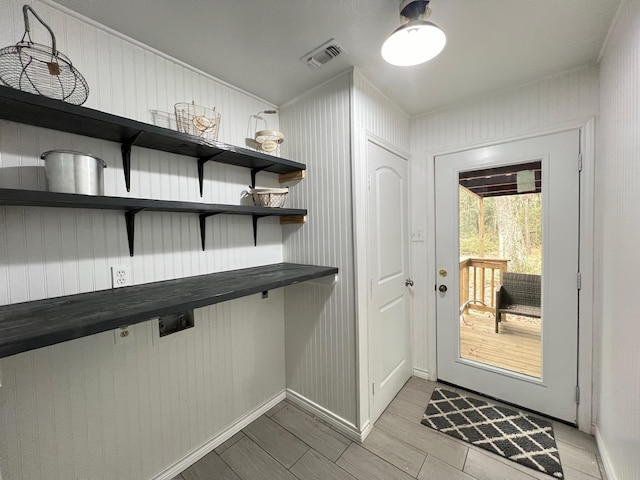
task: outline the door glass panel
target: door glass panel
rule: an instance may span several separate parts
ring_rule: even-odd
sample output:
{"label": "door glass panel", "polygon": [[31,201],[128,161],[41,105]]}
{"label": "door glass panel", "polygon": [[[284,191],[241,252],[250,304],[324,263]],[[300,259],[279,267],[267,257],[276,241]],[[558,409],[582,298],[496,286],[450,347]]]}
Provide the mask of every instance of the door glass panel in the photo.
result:
{"label": "door glass panel", "polygon": [[541,312],[542,252],[542,169],[540,161],[459,173],[459,211],[460,293],[459,350],[461,358],[541,379],[541,343],[543,322]]}

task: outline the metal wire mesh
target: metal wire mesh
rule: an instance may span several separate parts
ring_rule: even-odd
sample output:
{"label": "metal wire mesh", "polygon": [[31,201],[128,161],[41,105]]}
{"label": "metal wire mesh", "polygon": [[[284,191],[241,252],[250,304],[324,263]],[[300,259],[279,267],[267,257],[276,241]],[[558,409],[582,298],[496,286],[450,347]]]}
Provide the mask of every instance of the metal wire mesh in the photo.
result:
{"label": "metal wire mesh", "polygon": [[174,107],[178,131],[210,140],[216,141],[218,137],[219,127],[221,119],[221,115],[213,109],[198,105],[191,103],[176,103]]}
{"label": "metal wire mesh", "polygon": [[15,45],[0,49],[0,83],[13,88],[79,105],[83,104],[88,98],[89,88],[87,82],[73,66],[68,58],[59,52],[54,55],[51,48],[30,42],[21,42]]}
{"label": "metal wire mesh", "polygon": [[278,208],[283,207],[285,202],[286,197],[287,193],[262,193],[254,192],[252,195],[254,205],[258,206]]}

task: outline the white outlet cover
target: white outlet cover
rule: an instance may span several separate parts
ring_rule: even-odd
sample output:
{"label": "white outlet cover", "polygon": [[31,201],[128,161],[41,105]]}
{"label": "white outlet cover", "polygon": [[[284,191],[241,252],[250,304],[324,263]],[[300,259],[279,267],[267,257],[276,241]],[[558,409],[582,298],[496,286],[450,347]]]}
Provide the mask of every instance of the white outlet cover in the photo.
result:
{"label": "white outlet cover", "polygon": [[116,346],[126,343],[132,342],[134,339],[134,332],[131,326],[121,327],[114,330],[114,341]]}
{"label": "white outlet cover", "polygon": [[132,285],[131,284],[131,276],[130,267],[127,265],[122,265],[118,266],[112,266],[111,270],[112,288],[118,288]]}

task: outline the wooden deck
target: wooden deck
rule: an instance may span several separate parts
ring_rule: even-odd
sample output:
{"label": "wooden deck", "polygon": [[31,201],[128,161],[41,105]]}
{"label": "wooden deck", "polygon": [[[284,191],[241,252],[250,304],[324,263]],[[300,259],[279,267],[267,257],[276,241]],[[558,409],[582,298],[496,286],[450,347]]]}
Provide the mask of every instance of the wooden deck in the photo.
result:
{"label": "wooden deck", "polygon": [[494,332],[494,319],[493,315],[472,311],[464,315],[464,322],[460,319],[461,357],[467,359],[476,361],[539,378],[541,374],[541,327],[538,323],[521,320],[508,316],[506,321],[501,322],[499,335]]}

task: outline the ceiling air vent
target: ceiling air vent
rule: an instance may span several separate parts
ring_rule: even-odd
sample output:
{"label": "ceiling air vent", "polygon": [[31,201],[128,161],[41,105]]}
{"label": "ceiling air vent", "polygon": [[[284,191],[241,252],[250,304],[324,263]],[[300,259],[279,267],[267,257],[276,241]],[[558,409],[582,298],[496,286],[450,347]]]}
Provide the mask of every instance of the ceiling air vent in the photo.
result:
{"label": "ceiling air vent", "polygon": [[336,43],[334,39],[332,39],[319,46],[301,57],[300,60],[311,68],[316,69],[345,52],[343,48]]}

